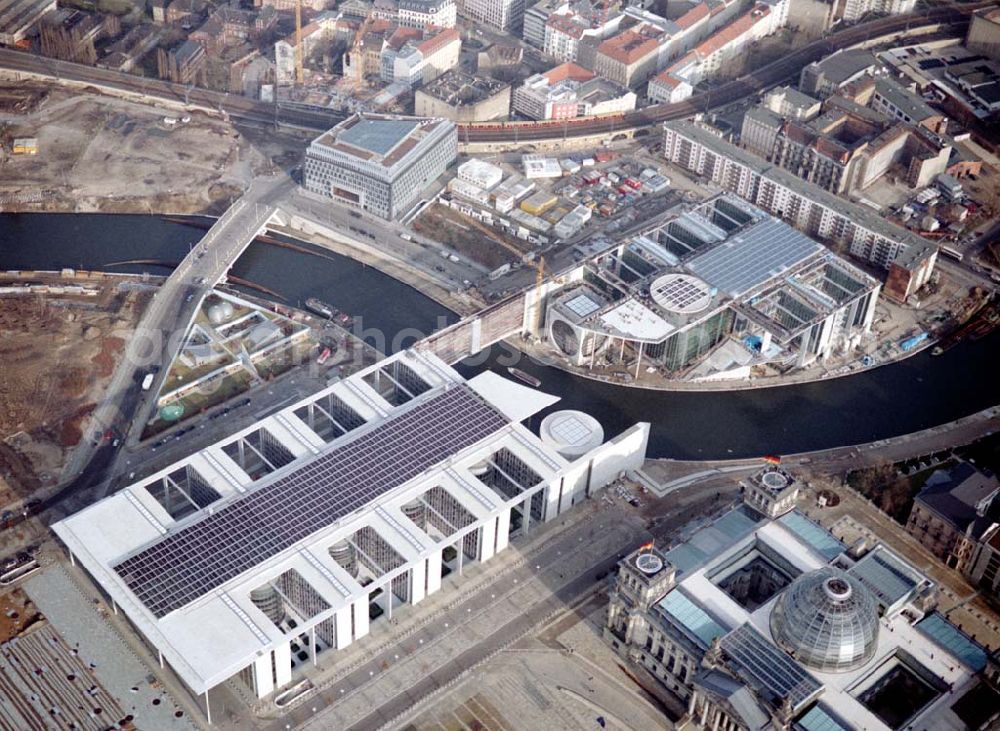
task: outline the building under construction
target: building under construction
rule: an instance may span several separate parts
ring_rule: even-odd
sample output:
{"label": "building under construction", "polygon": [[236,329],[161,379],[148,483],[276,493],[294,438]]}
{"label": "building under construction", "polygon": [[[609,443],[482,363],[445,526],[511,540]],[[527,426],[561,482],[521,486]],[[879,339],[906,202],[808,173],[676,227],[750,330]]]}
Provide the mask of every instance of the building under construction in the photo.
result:
{"label": "building under construction", "polygon": [[782,367],[804,367],[820,359],[854,350],[870,330],[881,285],[876,280],[801,233],[733,195],[725,193],[622,242],[562,276],[560,288],[548,290],[544,335],[552,347],[576,367],[630,367],[637,378],[642,368],[657,368],[672,376],[693,379],[744,378],[753,366],[767,363]]}

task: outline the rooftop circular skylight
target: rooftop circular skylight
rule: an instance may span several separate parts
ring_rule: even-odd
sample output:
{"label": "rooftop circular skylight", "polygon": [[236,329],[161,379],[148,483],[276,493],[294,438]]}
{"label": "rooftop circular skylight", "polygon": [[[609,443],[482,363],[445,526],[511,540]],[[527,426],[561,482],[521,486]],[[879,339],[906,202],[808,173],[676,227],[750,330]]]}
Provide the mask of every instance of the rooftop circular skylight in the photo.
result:
{"label": "rooftop circular skylight", "polygon": [[693,314],[704,310],[711,304],[712,296],[711,289],[705,282],[698,278],[687,274],[671,273],[662,276],[653,281],[650,287],[650,294],[655,303],[669,312],[680,314]]}
{"label": "rooftop circular skylight", "polygon": [[650,575],[657,574],[663,567],[663,562],[661,558],[652,553],[641,553],[636,558],[635,563],[637,568],[645,574]]}

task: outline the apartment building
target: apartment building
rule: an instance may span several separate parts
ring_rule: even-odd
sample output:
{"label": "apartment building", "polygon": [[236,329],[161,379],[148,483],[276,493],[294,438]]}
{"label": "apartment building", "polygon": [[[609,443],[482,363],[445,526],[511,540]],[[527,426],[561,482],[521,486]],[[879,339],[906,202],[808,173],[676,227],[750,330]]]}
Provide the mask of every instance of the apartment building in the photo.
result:
{"label": "apartment building", "polygon": [[834,17],[849,22],[856,22],[868,14],[887,15],[896,15],[912,12],[916,4],[916,0],[835,0],[836,4],[834,11]]}
{"label": "apartment building", "polygon": [[624,112],[634,109],[636,104],[636,95],[624,87],[602,78],[575,64],[565,63],[546,72],[534,75],[525,80],[522,86],[514,91],[512,104],[514,111],[534,120],[557,119],[570,119],[581,116]]}
{"label": "apartment building", "polygon": [[399,0],[398,9],[398,21],[401,26],[421,29],[433,26],[440,28],[455,28],[457,13],[454,0]]}
{"label": "apartment building", "polygon": [[975,550],[981,537],[1000,517],[1000,499],[1000,485],[995,476],[988,476],[969,463],[962,462],[955,466],[936,470],[929,478],[915,499],[905,529],[926,548],[949,566],[961,572],[967,572],[972,566]]}
{"label": "apartment building", "polygon": [[399,82],[411,88],[416,88],[433,80],[442,74],[458,65],[461,45],[461,38],[456,28],[428,32],[417,29],[400,27],[385,40],[380,56],[381,78],[387,83]]}
{"label": "apartment building", "polygon": [[668,161],[707,178],[818,239],[844,244],[853,256],[890,271],[890,279],[884,291],[898,301],[904,301],[925,283],[933,270],[938,251],[936,246],[904,229],[885,220],[876,211],[841,198],[783,169],[724,140],[718,135],[696,123],[683,120],[665,123],[664,154]]}
{"label": "apartment building", "polygon": [[157,56],[158,75],[162,79],[168,80],[174,83],[203,85],[207,58],[204,48],[199,44],[193,41],[188,40],[168,51],[162,48],[158,49]]}

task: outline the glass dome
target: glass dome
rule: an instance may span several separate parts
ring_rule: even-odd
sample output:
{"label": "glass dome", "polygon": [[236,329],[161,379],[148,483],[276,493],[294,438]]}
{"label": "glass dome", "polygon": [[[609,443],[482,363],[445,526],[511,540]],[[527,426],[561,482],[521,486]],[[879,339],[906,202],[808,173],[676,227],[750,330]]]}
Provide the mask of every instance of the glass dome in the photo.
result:
{"label": "glass dome", "polygon": [[850,670],[864,664],[873,656],[877,644],[879,621],[876,600],[866,587],[843,571],[830,567],[825,567],[798,577],[779,597],[771,613],[770,622],[771,633],[776,643],[803,664],[825,672],[838,672]]}

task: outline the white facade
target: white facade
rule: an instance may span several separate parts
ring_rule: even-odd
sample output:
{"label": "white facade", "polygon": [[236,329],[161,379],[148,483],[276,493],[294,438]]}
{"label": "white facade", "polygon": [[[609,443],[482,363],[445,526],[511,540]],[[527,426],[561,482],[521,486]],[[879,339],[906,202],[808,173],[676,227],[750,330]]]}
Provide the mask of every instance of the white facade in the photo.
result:
{"label": "white facade", "polygon": [[525,6],[525,0],[466,0],[464,4],[464,15],[475,21],[483,22],[498,30],[508,32],[518,32],[522,25]]}
{"label": "white facade", "polygon": [[881,15],[893,15],[909,13],[914,9],[916,0],[845,0],[844,5],[843,20],[853,22],[858,20],[868,13],[875,13]]}
{"label": "white facade", "polygon": [[304,168],[304,186],[310,191],[371,212],[386,219],[393,219],[405,212],[423,190],[449,167],[457,155],[457,128],[450,120],[364,114],[357,114],[345,120],[312,142],[307,150]]}
{"label": "white facade", "polygon": [[[544,444],[519,422],[558,400],[488,372],[466,383],[460,375],[431,353],[410,350],[388,358],[146,478],[56,524],[53,529],[72,554],[191,690],[201,694],[237,675],[261,699],[289,684],[322,652],[334,653],[369,634],[370,614],[380,623],[442,589],[443,565],[460,577],[465,563],[486,562],[539,521],[551,521],[598,488],[643,463],[649,424],[640,424],[571,462]],[[335,463],[356,464],[371,498],[358,497],[343,466],[318,479],[315,472]],[[168,561],[145,582],[147,556],[168,556]],[[202,549],[170,552],[177,541],[209,541]],[[292,642],[304,644],[310,660],[296,660],[289,649]],[[274,532],[251,533],[271,520]],[[445,443],[457,446],[441,454]]]}
{"label": "white facade", "polygon": [[504,174],[502,168],[486,161],[473,158],[459,165],[457,172],[457,178],[488,191],[497,186],[503,179]]}
{"label": "white facade", "polygon": [[434,26],[442,28],[451,28],[455,26],[457,14],[454,0],[400,0],[398,7],[398,22],[401,27],[424,28]]}

